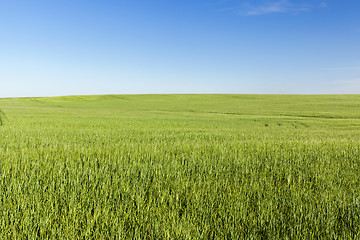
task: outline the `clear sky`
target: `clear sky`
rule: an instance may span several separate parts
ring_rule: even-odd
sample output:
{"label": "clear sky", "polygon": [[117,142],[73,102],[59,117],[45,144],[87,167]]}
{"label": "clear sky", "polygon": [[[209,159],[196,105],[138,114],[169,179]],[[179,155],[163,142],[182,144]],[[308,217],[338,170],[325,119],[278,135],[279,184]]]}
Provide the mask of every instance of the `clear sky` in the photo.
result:
{"label": "clear sky", "polygon": [[43,96],[90,94],[182,93],[360,93],[360,0],[355,0],[0,0],[0,97]]}

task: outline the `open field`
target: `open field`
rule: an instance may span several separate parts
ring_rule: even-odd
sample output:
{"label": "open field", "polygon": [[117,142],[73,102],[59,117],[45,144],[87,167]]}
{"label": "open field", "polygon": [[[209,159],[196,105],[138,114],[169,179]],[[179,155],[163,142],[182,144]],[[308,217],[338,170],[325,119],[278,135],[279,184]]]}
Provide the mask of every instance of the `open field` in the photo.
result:
{"label": "open field", "polygon": [[0,99],[0,107],[6,114],[5,124],[0,127],[0,239],[59,238],[75,239],[92,238],[123,239],[237,239],[241,238],[270,239],[288,238],[293,239],[351,239],[360,237],[360,95],[119,95],[103,96],[78,96],[43,98]]}

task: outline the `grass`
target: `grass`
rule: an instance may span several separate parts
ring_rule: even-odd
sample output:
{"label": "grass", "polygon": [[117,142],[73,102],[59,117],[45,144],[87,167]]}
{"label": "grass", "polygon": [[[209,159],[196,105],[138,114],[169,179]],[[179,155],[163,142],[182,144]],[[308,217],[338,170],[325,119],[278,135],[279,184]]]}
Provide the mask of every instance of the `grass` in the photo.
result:
{"label": "grass", "polygon": [[83,239],[292,239],[352,239],[360,237],[360,106],[360,95],[109,95],[105,96],[78,96],[43,98],[0,99],[0,105],[7,117],[6,122],[0,129],[0,239],[52,238]]}
{"label": "grass", "polygon": [[5,115],[1,109],[0,110],[0,126],[2,126],[4,122]]}

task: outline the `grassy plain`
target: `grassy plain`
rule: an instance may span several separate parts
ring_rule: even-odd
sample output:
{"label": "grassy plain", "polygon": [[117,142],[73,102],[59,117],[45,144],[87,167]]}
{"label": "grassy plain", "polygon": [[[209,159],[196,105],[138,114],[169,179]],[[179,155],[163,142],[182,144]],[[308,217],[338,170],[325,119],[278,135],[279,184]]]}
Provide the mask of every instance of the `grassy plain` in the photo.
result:
{"label": "grassy plain", "polygon": [[360,239],[360,95],[108,95],[104,96],[78,96],[43,98],[0,99],[0,106],[6,115],[5,124],[0,127],[0,239],[50,238],[81,239],[97,238],[118,239],[295,239]]}

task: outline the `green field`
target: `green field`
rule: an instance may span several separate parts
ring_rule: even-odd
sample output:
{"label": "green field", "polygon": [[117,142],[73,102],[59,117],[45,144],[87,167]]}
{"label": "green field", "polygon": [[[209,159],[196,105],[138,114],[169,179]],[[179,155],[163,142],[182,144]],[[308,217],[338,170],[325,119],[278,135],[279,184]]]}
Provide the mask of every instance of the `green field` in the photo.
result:
{"label": "green field", "polygon": [[43,98],[0,99],[0,107],[6,115],[5,122],[0,128],[0,239],[33,239],[37,238],[66,239],[263,239],[360,239],[360,95],[107,95],[103,96],[78,96]]}

